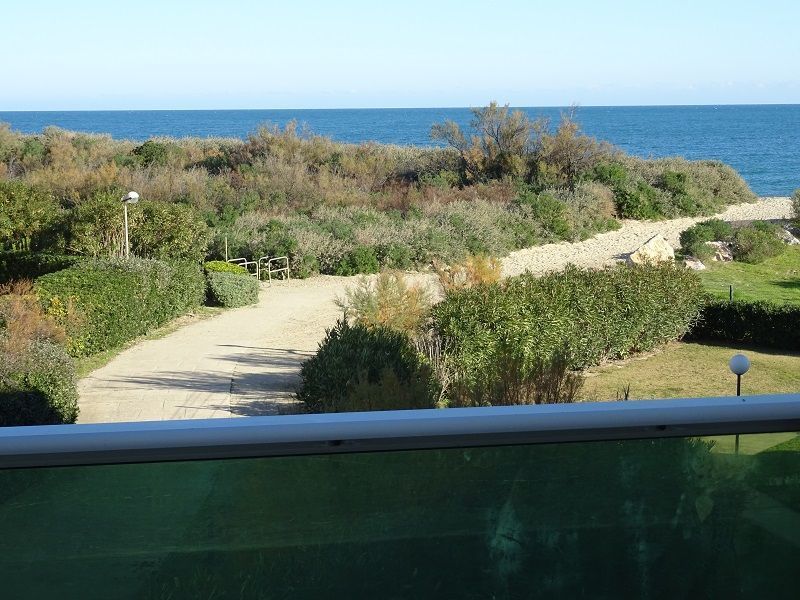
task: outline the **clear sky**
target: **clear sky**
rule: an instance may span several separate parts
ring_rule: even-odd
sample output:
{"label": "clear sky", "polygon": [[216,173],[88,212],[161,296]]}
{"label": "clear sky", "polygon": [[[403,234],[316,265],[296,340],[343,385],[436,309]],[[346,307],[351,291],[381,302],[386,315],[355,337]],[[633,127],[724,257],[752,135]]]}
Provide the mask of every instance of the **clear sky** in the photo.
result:
{"label": "clear sky", "polygon": [[669,104],[800,103],[800,0],[574,0],[570,1],[372,0],[287,0],[283,2],[239,0],[71,0],[0,0],[0,110],[392,107],[474,106],[493,99],[519,106]]}

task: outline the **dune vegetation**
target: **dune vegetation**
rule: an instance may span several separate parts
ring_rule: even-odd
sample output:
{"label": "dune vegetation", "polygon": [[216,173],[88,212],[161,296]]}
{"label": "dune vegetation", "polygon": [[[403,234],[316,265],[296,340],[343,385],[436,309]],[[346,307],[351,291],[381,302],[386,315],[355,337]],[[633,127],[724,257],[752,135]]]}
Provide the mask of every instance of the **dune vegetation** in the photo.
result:
{"label": "dune vegetation", "polygon": [[0,248],[96,256],[119,256],[122,250],[121,194],[132,188],[144,199],[130,210],[132,252],[141,258],[182,259],[223,258],[226,238],[230,256],[288,255],[296,275],[372,273],[384,267],[401,268],[422,267],[436,260],[451,262],[472,254],[502,255],[512,250],[549,241],[581,239],[616,226],[618,218],[661,218],[714,213],[728,204],[754,200],[754,195],[734,170],[718,162],[675,159],[646,160],[629,156],[605,143],[582,134],[571,113],[552,124],[494,104],[475,111],[471,129],[463,132],[454,122],[433,126],[431,148],[338,143],[289,124],[285,129],[264,126],[246,139],[154,139],[140,143],[49,128],[37,135],[22,135],[0,125]]}

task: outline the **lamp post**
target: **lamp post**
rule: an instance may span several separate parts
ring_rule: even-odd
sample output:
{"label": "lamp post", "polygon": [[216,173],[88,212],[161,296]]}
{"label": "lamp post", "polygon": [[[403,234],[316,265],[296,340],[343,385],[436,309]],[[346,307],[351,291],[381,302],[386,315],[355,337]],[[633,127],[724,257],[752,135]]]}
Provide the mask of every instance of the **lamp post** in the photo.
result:
{"label": "lamp post", "polygon": [[[741,377],[750,369],[750,361],[744,354],[736,354],[729,360],[729,369],[737,376],[737,391],[736,393],[737,397],[741,396]],[[739,450],[739,434],[736,434],[735,441],[735,453],[738,454]]]}
{"label": "lamp post", "polygon": [[127,208],[128,204],[134,204],[138,202],[139,198],[139,194],[134,191],[130,191],[121,199],[124,209],[124,225],[125,247],[125,255],[126,259],[129,258],[130,253],[129,248],[128,217]]}

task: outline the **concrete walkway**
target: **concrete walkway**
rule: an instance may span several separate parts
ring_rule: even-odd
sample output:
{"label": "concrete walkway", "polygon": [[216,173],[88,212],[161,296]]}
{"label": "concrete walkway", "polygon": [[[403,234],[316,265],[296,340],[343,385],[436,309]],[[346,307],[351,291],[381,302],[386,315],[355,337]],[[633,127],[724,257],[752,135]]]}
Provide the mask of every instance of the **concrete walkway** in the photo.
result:
{"label": "concrete walkway", "polygon": [[[80,423],[267,415],[295,412],[298,408],[293,398],[302,362],[315,352],[327,328],[333,325],[341,313],[335,302],[357,278],[322,276],[306,280],[293,280],[262,287],[259,304],[226,312],[214,318],[193,323],[160,339],[145,341],[123,352],[79,383]],[[569,263],[584,267],[596,267],[614,263],[623,254],[634,250],[653,235],[660,233],[676,246],[679,232],[700,219],[677,219],[657,222],[625,222],[619,230],[599,235],[583,242],[551,244],[518,251],[503,259],[503,275],[508,276],[527,270],[537,273],[561,269]],[[726,220],[784,218],[791,213],[790,199],[780,198],[732,207],[720,216]],[[432,276],[416,275],[416,282],[434,281]]]}
{"label": "concrete walkway", "polygon": [[258,305],[225,312],[213,318],[196,322],[162,338],[145,341],[121,353],[105,366],[80,381],[80,423],[226,417],[253,415],[270,415],[298,411],[292,395],[299,380],[300,364],[315,352],[326,328],[334,324],[341,313],[334,301],[352,280],[341,277],[319,277],[312,280],[277,282],[270,287],[263,283]]}

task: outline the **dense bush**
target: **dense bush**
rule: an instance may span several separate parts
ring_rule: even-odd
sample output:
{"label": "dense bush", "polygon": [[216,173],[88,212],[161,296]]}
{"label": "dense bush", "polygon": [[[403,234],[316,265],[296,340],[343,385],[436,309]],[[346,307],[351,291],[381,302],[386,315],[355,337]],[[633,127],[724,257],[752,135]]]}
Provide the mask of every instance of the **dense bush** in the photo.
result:
{"label": "dense bush", "polygon": [[65,337],[65,331],[51,318],[44,314],[38,299],[32,293],[32,283],[28,280],[18,280],[12,284],[0,285],[0,425],[26,425],[74,422],[77,412],[77,395],[74,365],[61,346]]}
{"label": "dense bush", "polygon": [[479,286],[449,294],[433,311],[434,326],[448,345],[456,367],[473,386],[491,378],[496,366],[504,360],[518,361],[523,374],[561,354],[571,369],[597,364],[603,360],[621,358],[637,352],[646,351],[686,333],[698,315],[703,295],[699,278],[691,271],[666,264],[657,266],[619,267],[597,271],[585,271],[571,267],[560,273],[549,274],[539,278],[526,274],[492,285]]}
{"label": "dense bush", "polygon": [[[209,228],[192,207],[181,204],[175,204],[144,201],[128,206],[129,238],[131,253],[137,257],[170,260],[201,260],[205,255],[210,238]],[[119,191],[95,193],[68,214],[64,228],[66,248],[69,252],[95,257],[120,257],[124,255],[124,220]]]}
{"label": "dense bush", "polygon": [[40,250],[56,243],[58,237],[54,227],[61,217],[63,211],[59,203],[51,193],[28,185],[20,181],[0,181],[0,250]]}
{"label": "dense bush", "polygon": [[0,426],[34,425],[74,423],[78,413],[78,397],[75,368],[72,360],[61,345],[48,341],[33,341],[23,352],[12,357],[2,347],[3,335],[0,331]]}
{"label": "dense bush", "polygon": [[800,189],[794,191],[792,196],[792,200],[793,214],[796,221],[800,222]]}
{"label": "dense bush", "polygon": [[64,269],[78,262],[80,258],[75,256],[61,255],[47,253],[29,252],[0,252],[0,284],[19,279],[35,279],[42,275]]}
{"label": "dense bush", "polygon": [[210,303],[229,308],[234,308],[258,303],[259,283],[255,278],[249,276],[245,277],[238,273],[212,271],[206,272],[207,284],[207,295]]}
{"label": "dense bush", "polygon": [[734,260],[752,264],[760,263],[769,258],[780,255],[785,249],[785,244],[777,235],[777,226],[764,222],[755,222],[750,226],[737,229],[734,234],[733,251]]}
{"label": "dense bush", "polygon": [[727,342],[744,343],[791,351],[800,351],[800,307],[790,304],[763,302],[738,301],[711,301],[703,308],[700,319],[692,329],[691,337],[695,339]]}
{"label": "dense bush", "polygon": [[[119,260],[84,260],[69,268],[42,276],[37,280],[35,289],[48,313],[64,324],[68,334],[67,345],[69,352],[74,356],[88,355],[116,347],[202,304],[205,292],[205,283],[199,265],[191,263],[166,263],[161,261],[141,259]],[[78,319],[68,318],[69,311],[74,311]]]}
{"label": "dense bush", "polygon": [[680,233],[680,238],[681,248],[683,253],[704,260],[710,258],[714,255],[714,249],[706,243],[714,241],[732,242],[734,235],[733,227],[728,222],[717,219],[711,219],[696,224]]}
{"label": "dense bush", "polygon": [[347,290],[345,299],[338,300],[339,306],[344,309],[346,317],[361,325],[368,327],[385,327],[397,331],[412,333],[420,329],[421,325],[428,315],[431,305],[431,300],[425,289],[417,285],[409,285],[402,273],[392,272],[383,272],[373,281],[363,277],[359,284]]}
{"label": "dense bush", "polygon": [[203,264],[204,270],[207,272],[220,272],[237,274],[242,275],[250,275],[249,271],[245,268],[237,264],[231,263],[224,261],[208,261]]}
{"label": "dense bush", "polygon": [[297,394],[310,412],[338,412],[376,410],[435,408],[438,397],[438,387],[431,370],[405,334],[382,327],[368,327],[350,324],[341,319],[327,334],[316,355],[304,363],[301,370],[302,384]]}

